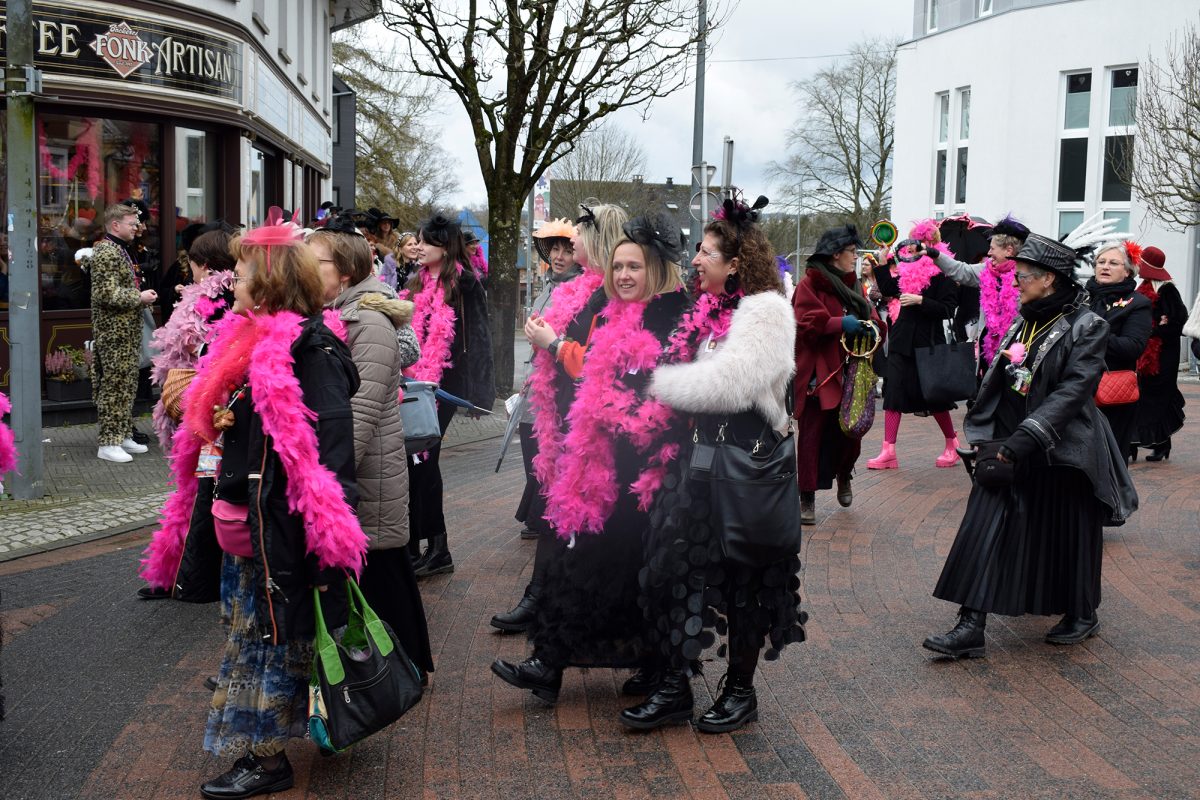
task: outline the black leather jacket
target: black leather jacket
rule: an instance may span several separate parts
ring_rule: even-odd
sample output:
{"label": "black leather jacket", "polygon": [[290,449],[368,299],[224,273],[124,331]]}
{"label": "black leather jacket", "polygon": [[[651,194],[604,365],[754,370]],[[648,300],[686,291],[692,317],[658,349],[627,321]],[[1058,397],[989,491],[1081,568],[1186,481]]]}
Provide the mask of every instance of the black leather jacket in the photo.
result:
{"label": "black leather jacket", "polygon": [[[1026,401],[1026,415],[1019,428],[1037,442],[1049,464],[1074,467],[1087,474],[1097,499],[1109,509],[1108,525],[1121,525],[1137,508],[1138,498],[1110,427],[1095,405],[1094,396],[1104,369],[1108,324],[1099,316],[1086,309],[1077,309],[1055,322],[1032,364],[1032,383]],[[995,439],[995,415],[1008,375],[996,367],[1003,362],[998,357],[985,374],[978,393],[963,425],[968,441],[974,444]],[[1008,348],[1022,325],[1019,317],[1004,338],[1000,349]]]}

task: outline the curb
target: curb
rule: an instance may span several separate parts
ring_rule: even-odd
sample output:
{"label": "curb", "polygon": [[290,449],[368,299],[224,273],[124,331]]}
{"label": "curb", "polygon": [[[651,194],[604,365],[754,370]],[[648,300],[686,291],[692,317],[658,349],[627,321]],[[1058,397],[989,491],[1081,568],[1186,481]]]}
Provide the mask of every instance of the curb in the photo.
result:
{"label": "curb", "polygon": [[152,526],[158,522],[157,518],[151,518],[146,520],[134,522],[107,529],[65,538],[60,540],[0,554],[0,564],[16,561],[23,558],[42,554],[79,544],[83,544],[113,537]]}

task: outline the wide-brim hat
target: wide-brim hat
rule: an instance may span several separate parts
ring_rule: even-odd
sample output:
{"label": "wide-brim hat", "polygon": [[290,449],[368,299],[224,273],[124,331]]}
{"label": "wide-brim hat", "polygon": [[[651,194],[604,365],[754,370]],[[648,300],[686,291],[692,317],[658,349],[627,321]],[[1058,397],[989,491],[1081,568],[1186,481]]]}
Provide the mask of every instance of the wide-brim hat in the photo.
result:
{"label": "wide-brim hat", "polygon": [[571,240],[576,234],[576,226],[563,218],[549,221],[542,225],[533,235],[533,244],[541,260],[550,263],[550,252],[556,242],[570,246]]}
{"label": "wide-brim hat", "polygon": [[819,239],[809,259],[828,259],[850,246],[862,247],[863,243],[854,224],[849,224],[826,230]]}
{"label": "wide-brim hat", "polygon": [[1025,262],[1062,275],[1073,280],[1075,276],[1076,261],[1079,256],[1074,249],[1054,239],[1030,232],[1014,258],[1018,261]]}
{"label": "wide-brim hat", "polygon": [[367,214],[372,224],[377,224],[378,222],[387,221],[391,223],[394,227],[399,224],[398,218],[390,214],[375,207],[368,208]]}
{"label": "wide-brim hat", "polygon": [[1165,254],[1160,248],[1149,246],[1143,249],[1138,266],[1139,275],[1144,279],[1163,281],[1172,280],[1172,276],[1165,268]]}

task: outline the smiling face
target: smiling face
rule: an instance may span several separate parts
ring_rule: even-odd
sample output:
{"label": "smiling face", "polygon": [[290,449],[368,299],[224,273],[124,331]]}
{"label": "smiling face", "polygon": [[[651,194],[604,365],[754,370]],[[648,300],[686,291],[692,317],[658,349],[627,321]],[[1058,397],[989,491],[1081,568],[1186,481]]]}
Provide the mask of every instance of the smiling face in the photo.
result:
{"label": "smiling face", "polygon": [[628,302],[640,301],[644,299],[647,282],[646,263],[644,254],[641,246],[631,242],[626,242],[617,247],[613,254],[612,265],[612,282],[618,298]]}
{"label": "smiling face", "polygon": [[700,291],[716,295],[725,294],[726,279],[737,272],[737,258],[727,259],[721,251],[722,242],[720,237],[713,233],[706,233],[700,245],[699,250],[691,264],[696,268]]}
{"label": "smiling face", "polygon": [[235,276],[234,294],[235,302],[232,310],[236,313],[244,313],[252,308],[255,303],[249,288],[249,280],[253,273],[253,267],[243,259],[239,259],[235,266]]}
{"label": "smiling face", "polygon": [[1001,264],[1013,259],[1016,253],[1017,249],[1011,245],[1004,245],[999,243],[999,236],[990,238],[989,244],[988,255],[993,264]]}
{"label": "smiling face", "polygon": [[1018,285],[1021,303],[1025,304],[1049,295],[1052,291],[1054,280],[1052,273],[1042,270],[1026,262],[1018,262],[1013,271],[1013,279]]}
{"label": "smiling face", "polygon": [[419,257],[419,245],[416,236],[407,236],[400,249],[403,259],[407,262],[417,261]]}
{"label": "smiling face", "polygon": [[1128,277],[1128,273],[1123,247],[1110,247],[1100,252],[1095,258],[1095,279],[1100,285],[1114,284],[1124,280]]}

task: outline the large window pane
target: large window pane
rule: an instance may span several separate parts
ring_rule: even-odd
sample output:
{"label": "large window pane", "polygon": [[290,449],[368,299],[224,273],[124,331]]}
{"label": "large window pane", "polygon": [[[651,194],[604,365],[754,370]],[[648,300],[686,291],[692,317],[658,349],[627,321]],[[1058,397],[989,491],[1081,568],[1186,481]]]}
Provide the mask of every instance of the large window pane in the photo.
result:
{"label": "large window pane", "polygon": [[176,196],[175,200],[176,214],[181,220],[180,229],[188,224],[209,222],[215,215],[215,150],[216,142],[214,136],[205,132],[181,127],[176,129]]}
{"label": "large window pane", "polygon": [[75,261],[75,251],[90,246],[103,235],[103,215],[108,204],[131,199],[143,202],[150,214],[146,230],[134,243],[144,286],[156,286],[160,267],[159,243],[160,207],[159,125],[90,117],[84,118],[39,114],[39,190],[38,243],[43,309],[87,308],[90,304],[90,286],[86,275]]}
{"label": "large window pane", "polygon": [[945,202],[946,190],[947,152],[944,150],[938,150],[937,155],[934,205],[943,205]]}
{"label": "large window pane", "polygon": [[1130,233],[1130,212],[1126,211],[1115,211],[1107,210],[1103,212],[1104,218],[1109,220],[1116,219],[1119,224],[1112,230],[1119,233]]}
{"label": "large window pane", "polygon": [[1088,140],[1084,137],[1061,140],[1060,155],[1058,193],[1058,202],[1081,202],[1085,200]]}
{"label": "large window pane", "polygon": [[948,138],[949,114],[949,94],[941,94],[939,97],[939,130],[938,143],[946,143]]}
{"label": "large window pane", "polygon": [[1133,125],[1135,120],[1138,74],[1138,68],[1128,68],[1113,70],[1109,110],[1109,126],[1117,127]]}
{"label": "large window pane", "polygon": [[965,140],[969,139],[970,129],[970,113],[971,91],[968,89],[960,93],[960,121],[959,140]]}
{"label": "large window pane", "polygon": [[1091,73],[1068,75],[1067,91],[1064,121],[1064,129],[1085,129],[1089,127],[1090,121],[1091,87]]}
{"label": "large window pane", "polygon": [[1059,213],[1059,239],[1072,231],[1082,223],[1084,219],[1084,211],[1065,211]]}
{"label": "large window pane", "polygon": [[1102,194],[1102,201],[1129,201],[1131,197],[1131,190],[1128,178],[1132,163],[1134,142],[1131,135],[1124,136],[1110,136],[1105,138],[1105,145]]}
{"label": "large window pane", "polygon": [[957,153],[956,187],[955,194],[955,204],[966,203],[967,170],[968,166],[968,147],[959,147]]}

